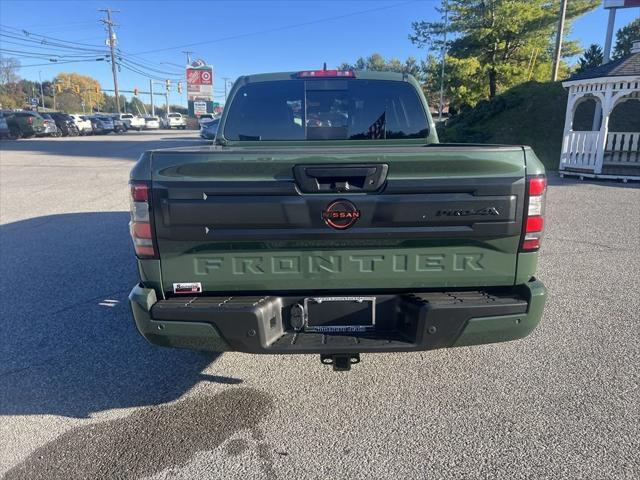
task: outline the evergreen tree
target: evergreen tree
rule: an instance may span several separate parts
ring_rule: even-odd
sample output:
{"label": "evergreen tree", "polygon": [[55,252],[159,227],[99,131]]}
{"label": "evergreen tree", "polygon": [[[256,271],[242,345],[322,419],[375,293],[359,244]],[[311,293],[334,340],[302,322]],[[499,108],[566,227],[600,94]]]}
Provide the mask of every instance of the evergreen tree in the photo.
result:
{"label": "evergreen tree", "polygon": [[596,44],[592,44],[588,49],[584,51],[581,57],[579,58],[577,72],[581,72],[589,69],[594,68],[602,64],[604,59],[602,50],[600,46]]}
{"label": "evergreen tree", "polygon": [[616,32],[616,43],[613,50],[613,58],[616,59],[629,55],[634,41],[640,41],[640,17]]}

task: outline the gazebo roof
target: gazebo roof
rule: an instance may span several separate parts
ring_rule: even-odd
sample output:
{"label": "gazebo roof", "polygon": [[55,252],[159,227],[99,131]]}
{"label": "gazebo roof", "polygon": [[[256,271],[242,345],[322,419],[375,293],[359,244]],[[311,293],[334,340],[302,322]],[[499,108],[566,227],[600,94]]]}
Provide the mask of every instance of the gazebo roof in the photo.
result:
{"label": "gazebo roof", "polygon": [[629,76],[640,75],[640,52],[635,52],[627,56],[587,70],[575,74],[564,81],[570,81],[583,80],[604,77]]}

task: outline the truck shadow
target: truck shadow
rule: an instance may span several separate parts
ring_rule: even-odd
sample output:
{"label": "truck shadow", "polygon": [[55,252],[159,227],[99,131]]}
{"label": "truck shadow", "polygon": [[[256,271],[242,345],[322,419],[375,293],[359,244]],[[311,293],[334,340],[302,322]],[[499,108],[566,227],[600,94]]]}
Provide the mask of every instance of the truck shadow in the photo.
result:
{"label": "truck shadow", "polygon": [[88,417],[91,413],[110,409],[159,404],[175,400],[199,382],[242,383],[239,379],[207,375],[200,372],[215,359],[215,355],[150,346],[140,337],[133,324],[127,300],[128,291],[138,280],[128,232],[128,212],[102,212],[43,216],[0,226],[0,287],[2,294],[0,305],[0,415],[51,414],[73,417]]}

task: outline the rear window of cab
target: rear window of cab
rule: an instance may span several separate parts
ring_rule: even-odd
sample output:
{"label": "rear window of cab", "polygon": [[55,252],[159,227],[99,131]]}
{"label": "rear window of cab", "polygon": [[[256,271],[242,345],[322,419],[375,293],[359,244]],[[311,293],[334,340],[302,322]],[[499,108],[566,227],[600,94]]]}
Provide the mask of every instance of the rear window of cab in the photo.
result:
{"label": "rear window of cab", "polygon": [[428,132],[428,120],[419,96],[411,84],[399,81],[346,79],[296,79],[250,83],[239,88],[230,105],[224,128],[224,136],[227,140],[246,141],[279,140],[371,140],[425,138]]}

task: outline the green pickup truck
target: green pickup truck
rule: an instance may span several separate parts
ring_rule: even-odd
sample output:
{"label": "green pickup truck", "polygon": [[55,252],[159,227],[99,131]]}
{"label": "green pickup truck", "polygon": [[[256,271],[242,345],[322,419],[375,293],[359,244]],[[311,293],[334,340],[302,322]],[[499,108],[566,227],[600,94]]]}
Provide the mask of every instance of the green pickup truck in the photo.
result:
{"label": "green pickup truck", "polygon": [[410,75],[383,72],[325,70],[252,75],[239,78],[230,93],[213,146],[146,151],[131,170],[131,231],[141,279],[129,296],[137,329],[147,340],[158,345],[205,350],[281,354],[320,354],[321,362],[346,371],[366,352],[406,352],[507,341],[526,337],[540,321],[546,296],[545,286],[534,277],[543,228],[546,179],[543,166],[529,146],[440,144],[420,85]]}

